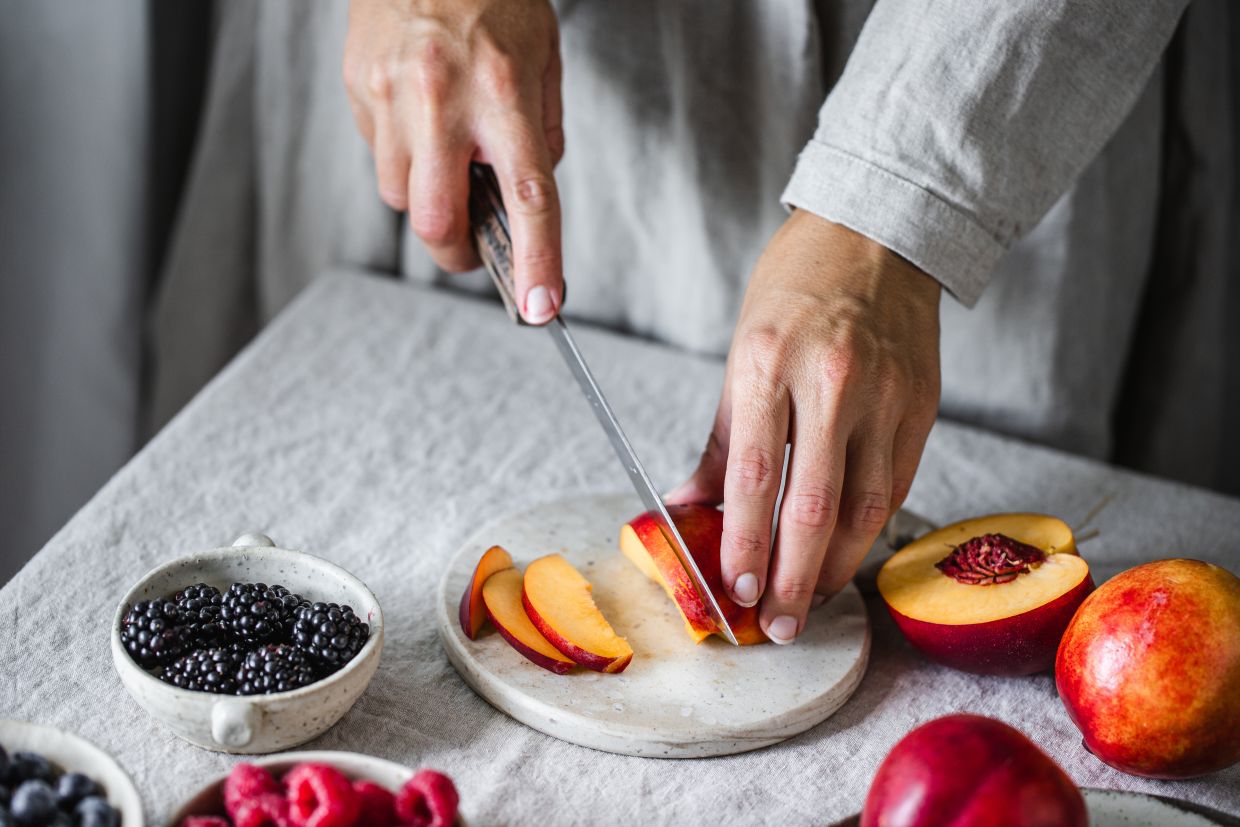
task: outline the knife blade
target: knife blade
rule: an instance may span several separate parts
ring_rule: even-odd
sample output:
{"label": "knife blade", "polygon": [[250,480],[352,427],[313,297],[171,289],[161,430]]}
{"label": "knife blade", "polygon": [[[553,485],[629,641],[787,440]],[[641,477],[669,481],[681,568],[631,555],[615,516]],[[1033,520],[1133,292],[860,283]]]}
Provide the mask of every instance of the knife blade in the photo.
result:
{"label": "knife blade", "polygon": [[[545,327],[607,436],[634,489],[660,529],[693,584],[719,632],[730,644],[739,645],[736,637],[655,487],[618,421],[564,320],[558,316]],[[490,168],[480,164],[471,164],[470,218],[476,247],[510,317],[519,325],[526,324],[519,314],[511,271],[511,234],[499,186]]]}

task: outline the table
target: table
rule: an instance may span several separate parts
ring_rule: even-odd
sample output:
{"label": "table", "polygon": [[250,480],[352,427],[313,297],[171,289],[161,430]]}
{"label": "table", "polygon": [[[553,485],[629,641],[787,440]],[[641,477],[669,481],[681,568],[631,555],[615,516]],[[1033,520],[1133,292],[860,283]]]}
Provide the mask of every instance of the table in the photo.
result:
{"label": "table", "polygon": [[[109,660],[108,626],[120,595],[152,566],[190,551],[221,545],[250,529],[341,563],[370,585],[386,609],[388,636],[379,673],[356,707],[312,748],[364,751],[410,765],[439,767],[456,778],[471,824],[825,823],[858,810],[880,758],[913,726],[948,712],[969,711],[996,716],[1027,732],[1082,785],[1157,792],[1240,814],[1240,767],[1203,779],[1174,783],[1146,781],[1115,772],[1085,753],[1048,676],[1019,679],[981,678],[931,665],[908,648],[873,597],[869,600],[875,642],[869,671],[855,697],[827,722],[780,746],[727,758],[669,761],[613,756],[559,742],[511,721],[474,695],[454,673],[440,647],[432,620],[434,590],[448,556],[477,525],[502,513],[575,493],[623,490],[626,483],[608,445],[545,334],[513,328],[496,305],[342,271],[325,276],[302,295],[84,507],[0,593],[0,715],[53,724],[79,733],[114,754],[137,782],[153,824],[162,824],[183,796],[235,760],[184,744],[154,723],[124,692]],[[1082,547],[1099,581],[1138,562],[1170,555],[1196,556],[1240,570],[1240,502],[940,421],[933,433],[908,506],[938,522],[999,510],[1044,510],[1076,523],[1103,494],[1114,499],[1095,521],[1102,534]],[[692,468],[709,425],[722,379],[721,363],[578,325],[582,346],[657,484],[669,488]]]}

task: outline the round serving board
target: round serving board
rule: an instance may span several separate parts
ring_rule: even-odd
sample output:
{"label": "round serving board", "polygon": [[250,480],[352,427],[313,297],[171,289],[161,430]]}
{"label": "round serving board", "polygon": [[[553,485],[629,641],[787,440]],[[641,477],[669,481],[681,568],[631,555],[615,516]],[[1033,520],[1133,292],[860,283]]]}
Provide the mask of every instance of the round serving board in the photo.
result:
{"label": "round serving board", "polygon": [[[437,608],[439,632],[448,657],[465,681],[491,704],[526,725],[562,740],[609,752],[648,757],[700,757],[738,753],[773,744],[803,732],[829,717],[851,696],[864,674],[870,646],[869,622],[862,599],[853,585],[813,612],[805,633],[791,646],[768,644],[737,648],[713,637],[696,646],[685,632],[682,618],[661,588],[638,571],[618,550],[619,527],[644,509],[632,494],[584,497],[547,504],[500,519],[477,532],[458,552],[441,582]],[[595,601],[618,633],[627,638],[636,654],[625,672],[613,676],[582,669],[558,676],[527,661],[488,625],[476,642],[464,636],[458,621],[459,600],[480,556],[492,545],[504,546],[521,569],[538,557],[559,552],[593,584]]]}

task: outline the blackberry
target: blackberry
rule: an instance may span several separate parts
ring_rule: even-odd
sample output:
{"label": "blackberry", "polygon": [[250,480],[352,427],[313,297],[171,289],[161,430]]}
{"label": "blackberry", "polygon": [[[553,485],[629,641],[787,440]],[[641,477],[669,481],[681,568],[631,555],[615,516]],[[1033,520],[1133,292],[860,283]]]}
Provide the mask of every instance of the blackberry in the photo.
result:
{"label": "blackberry", "polygon": [[55,795],[48,783],[42,780],[29,780],[23,782],[13,791],[11,801],[11,812],[20,824],[44,825],[52,821],[57,812]]}
{"label": "blackberry", "polygon": [[317,679],[311,662],[306,654],[292,646],[281,644],[263,646],[246,655],[237,675],[237,694],[246,695],[266,694],[293,690],[313,683]]}
{"label": "blackberry", "polygon": [[56,768],[41,754],[29,751],[20,751],[12,754],[9,760],[9,771],[8,782],[10,787],[15,788],[25,781],[38,780],[50,784],[54,781],[56,774]]}
{"label": "blackberry", "polygon": [[225,634],[221,619],[223,596],[218,589],[203,583],[196,583],[176,593],[173,598],[184,617],[192,646],[199,648],[209,648],[224,643]]}
{"label": "blackberry", "polygon": [[58,779],[55,785],[55,793],[58,807],[63,811],[72,811],[79,801],[88,796],[100,795],[102,791],[97,782],[80,772],[67,772]]}
{"label": "blackberry", "polygon": [[136,662],[145,667],[149,667],[169,662],[184,651],[189,637],[188,630],[182,627],[183,616],[175,602],[164,598],[137,602],[121,621],[121,637],[125,649]]}
{"label": "blackberry", "polygon": [[237,673],[245,654],[232,647],[198,649],[181,657],[163,668],[161,680],[183,689],[221,694],[235,694],[237,687]]}
{"label": "blackberry", "polygon": [[358,654],[365,644],[370,632],[369,625],[361,620],[348,605],[340,606],[334,603],[320,603],[310,604],[304,603],[296,609],[292,633],[292,643],[310,656],[321,674],[328,674],[336,671]]}
{"label": "blackberry", "polygon": [[237,639],[260,642],[282,640],[287,636],[293,609],[301,602],[301,598],[279,585],[268,586],[262,583],[233,583],[222,597],[221,622],[226,632]]}

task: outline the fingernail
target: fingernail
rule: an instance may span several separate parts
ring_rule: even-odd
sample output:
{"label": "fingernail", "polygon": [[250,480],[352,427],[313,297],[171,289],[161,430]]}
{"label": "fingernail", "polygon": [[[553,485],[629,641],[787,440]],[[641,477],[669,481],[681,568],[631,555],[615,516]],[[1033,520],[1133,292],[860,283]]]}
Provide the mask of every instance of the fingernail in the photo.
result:
{"label": "fingernail", "polygon": [[554,314],[554,309],[550,292],[545,286],[540,285],[531,289],[526,296],[524,316],[527,322],[539,324],[550,320]]}
{"label": "fingernail", "polygon": [[759,596],[758,591],[758,581],[755,574],[746,572],[737,577],[732,589],[734,600],[743,607],[752,607],[757,601]]}
{"label": "fingernail", "polygon": [[797,633],[797,620],[791,616],[784,615],[776,618],[770,623],[767,629],[767,635],[773,642],[783,645],[792,643]]}
{"label": "fingernail", "polygon": [[816,608],[823,604],[827,600],[826,596],[821,594],[815,593],[811,599],[811,608]]}

